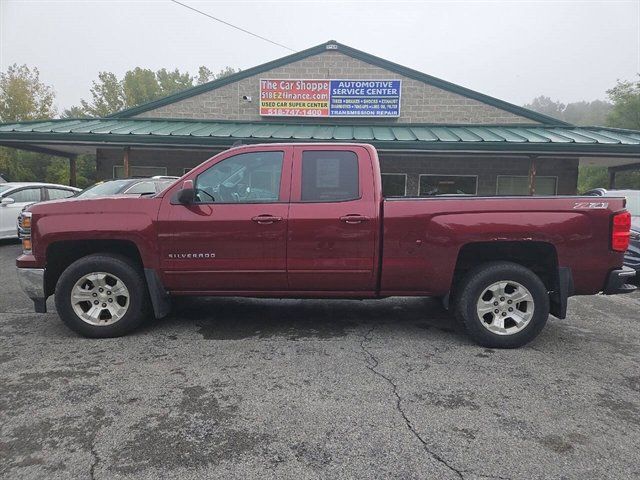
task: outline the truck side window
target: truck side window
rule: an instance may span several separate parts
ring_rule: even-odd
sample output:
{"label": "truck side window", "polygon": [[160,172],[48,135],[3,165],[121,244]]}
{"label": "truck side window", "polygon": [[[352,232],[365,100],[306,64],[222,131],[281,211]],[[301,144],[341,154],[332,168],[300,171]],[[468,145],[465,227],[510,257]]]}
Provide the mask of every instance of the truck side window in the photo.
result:
{"label": "truck side window", "polygon": [[329,202],[353,200],[359,198],[358,160],[356,153],[348,151],[319,151],[312,150],[302,152],[302,173],[301,200],[308,202]]}
{"label": "truck side window", "polygon": [[196,201],[200,203],[272,203],[279,202],[281,176],[283,164],[284,153],[279,151],[245,153],[230,157],[212,166],[197,177],[195,184],[197,195]]}

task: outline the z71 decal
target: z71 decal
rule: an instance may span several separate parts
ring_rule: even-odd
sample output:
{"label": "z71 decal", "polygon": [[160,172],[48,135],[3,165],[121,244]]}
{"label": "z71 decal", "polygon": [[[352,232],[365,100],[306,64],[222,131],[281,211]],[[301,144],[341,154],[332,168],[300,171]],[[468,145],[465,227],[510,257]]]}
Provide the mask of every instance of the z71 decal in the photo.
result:
{"label": "z71 decal", "polygon": [[608,207],[608,202],[578,202],[574,203],[573,209],[607,209]]}

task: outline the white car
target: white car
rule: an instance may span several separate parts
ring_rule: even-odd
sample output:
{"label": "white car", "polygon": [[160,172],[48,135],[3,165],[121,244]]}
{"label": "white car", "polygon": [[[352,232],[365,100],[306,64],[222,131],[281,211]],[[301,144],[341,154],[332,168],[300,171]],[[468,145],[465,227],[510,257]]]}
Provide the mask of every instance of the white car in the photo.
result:
{"label": "white car", "polygon": [[36,183],[28,182],[22,183],[16,182],[0,183],[0,239],[9,238],[17,238],[18,235],[16,227],[16,223],[19,215],[24,207],[42,201],[60,199],[74,196],[80,189],[73,187],[62,185],[43,183]]}

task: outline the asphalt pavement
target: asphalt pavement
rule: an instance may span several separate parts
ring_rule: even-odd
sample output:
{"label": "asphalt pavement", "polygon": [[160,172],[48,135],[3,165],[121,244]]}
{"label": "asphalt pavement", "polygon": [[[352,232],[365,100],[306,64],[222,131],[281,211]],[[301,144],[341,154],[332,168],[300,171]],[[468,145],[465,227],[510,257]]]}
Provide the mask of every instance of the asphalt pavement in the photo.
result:
{"label": "asphalt pavement", "polygon": [[227,298],[181,299],[169,318],[151,322],[125,338],[102,340],[83,339],[60,323],[51,298],[48,315],[33,314],[30,301],[20,291],[13,266],[20,245],[5,241],[0,244],[0,478],[183,479],[537,479],[639,479],[640,473],[640,294],[571,298],[567,320],[550,319],[546,329],[531,345],[515,350],[490,350],[474,345],[435,300],[393,298],[380,301],[270,300]]}

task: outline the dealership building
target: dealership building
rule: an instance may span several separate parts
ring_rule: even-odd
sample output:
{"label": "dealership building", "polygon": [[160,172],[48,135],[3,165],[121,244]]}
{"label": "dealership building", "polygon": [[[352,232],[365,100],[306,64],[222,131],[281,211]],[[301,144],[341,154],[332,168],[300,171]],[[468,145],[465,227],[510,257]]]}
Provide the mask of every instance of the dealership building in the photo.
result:
{"label": "dealership building", "polygon": [[132,176],[181,175],[218,152],[238,144],[285,142],[360,142],[373,144],[379,151],[386,195],[425,196],[439,194],[495,195],[576,194],[579,165],[601,165],[609,167],[611,185],[617,172],[640,168],[640,132],[602,127],[578,127],[431,76],[330,40],[320,45],[100,119],[54,120],[0,125],[0,145],[69,157],[72,183],[75,179],[75,156],[86,153],[96,154],[99,180]]}

